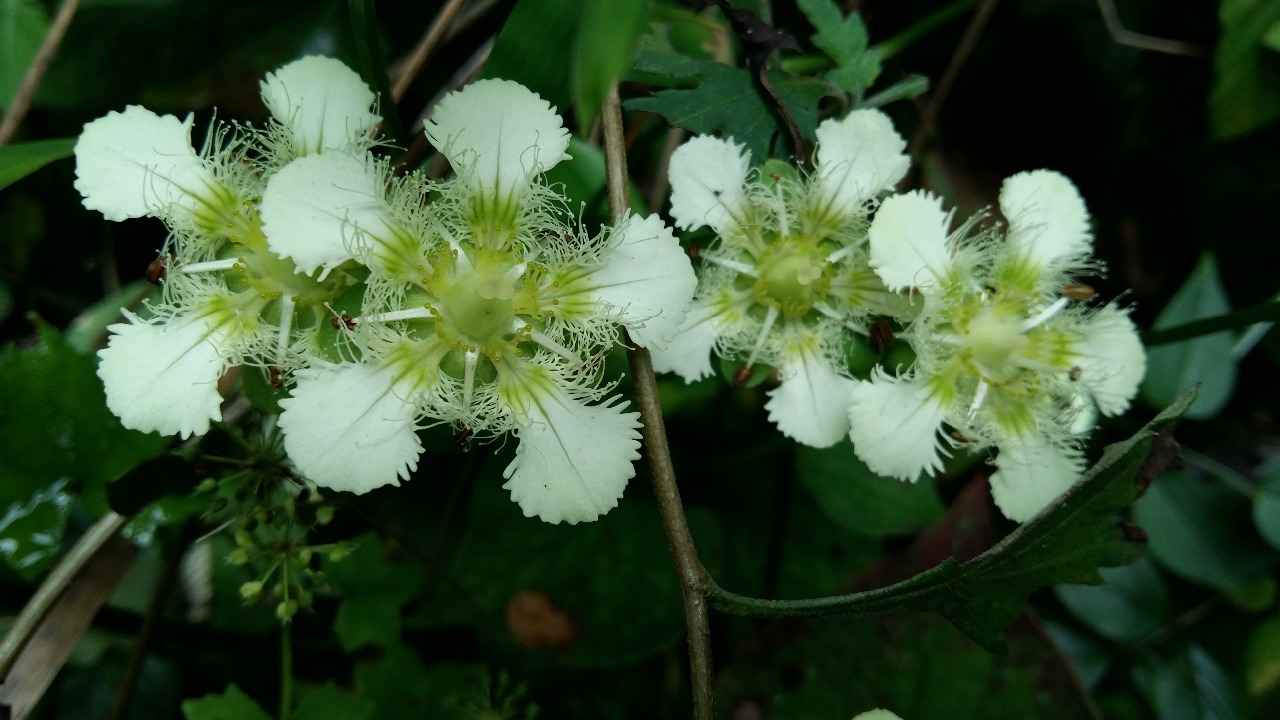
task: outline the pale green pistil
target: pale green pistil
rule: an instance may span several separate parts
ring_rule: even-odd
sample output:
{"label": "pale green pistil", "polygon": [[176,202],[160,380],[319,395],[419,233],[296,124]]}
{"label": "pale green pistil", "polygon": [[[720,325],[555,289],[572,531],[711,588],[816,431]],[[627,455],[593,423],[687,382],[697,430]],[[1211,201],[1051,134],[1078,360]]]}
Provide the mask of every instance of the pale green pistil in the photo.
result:
{"label": "pale green pistil", "polygon": [[803,316],[818,302],[824,299],[830,287],[830,277],[829,266],[824,255],[816,245],[809,243],[792,243],[784,240],[768,248],[762,255],[759,262],[760,274],[755,283],[755,295],[760,302],[777,308],[784,314],[791,317]]}
{"label": "pale green pistil", "polygon": [[1016,315],[1001,313],[992,308],[984,308],[968,322],[966,340],[974,363],[984,376],[991,380],[999,382],[1008,379],[1019,370],[1019,366],[1011,361],[1012,356],[1027,345],[1029,341],[1023,331],[1023,319]]}
{"label": "pale green pistil", "polygon": [[515,319],[513,299],[516,291],[511,283],[496,267],[487,271],[475,272],[462,271],[439,286],[437,294],[439,301],[438,308],[442,317],[459,335],[472,341],[482,348],[502,341],[504,337],[512,332]]}

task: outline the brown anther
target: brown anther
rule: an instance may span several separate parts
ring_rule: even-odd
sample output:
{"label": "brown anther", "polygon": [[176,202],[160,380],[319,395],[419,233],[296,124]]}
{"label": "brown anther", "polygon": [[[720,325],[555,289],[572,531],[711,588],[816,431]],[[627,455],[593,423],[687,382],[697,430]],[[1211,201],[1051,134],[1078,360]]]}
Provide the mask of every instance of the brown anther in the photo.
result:
{"label": "brown anther", "polygon": [[688,249],[688,255],[691,261],[695,261],[698,259],[700,252],[700,246],[696,245],[690,245]]}
{"label": "brown anther", "polygon": [[154,285],[161,285],[167,277],[168,260],[168,256],[161,256],[149,264],[146,270],[146,277],[149,282]]}
{"label": "brown anther", "polygon": [[273,366],[269,368],[269,384],[274,388],[279,388],[283,387],[284,383],[282,372],[279,367]]}
{"label": "brown anther", "polygon": [[1067,283],[1063,285],[1062,295],[1071,300],[1088,300],[1094,297],[1096,293],[1095,289],[1088,285],[1079,283]]}
{"label": "brown anther", "polygon": [[356,319],[344,313],[343,314],[331,316],[330,321],[331,326],[336,330],[339,329],[340,323],[346,330],[350,331],[354,330],[356,326]]}
{"label": "brown anther", "polygon": [[736,372],[732,381],[734,386],[740,387],[746,384],[752,375],[753,365],[748,363],[743,363]]}
{"label": "brown anther", "polygon": [[1073,366],[1069,371],[1068,376],[1071,381],[1078,381],[1080,378],[1082,373],[1082,369],[1078,366]]}
{"label": "brown anther", "polygon": [[782,179],[781,176],[775,173],[770,173],[770,177],[776,182],[781,182]]}
{"label": "brown anther", "polygon": [[872,349],[875,354],[880,355],[884,353],[895,341],[895,335],[888,318],[881,316],[875,319],[869,330],[868,338]]}
{"label": "brown anther", "polygon": [[463,425],[454,436],[452,441],[455,446],[464,447],[474,434],[474,430],[468,426]]}

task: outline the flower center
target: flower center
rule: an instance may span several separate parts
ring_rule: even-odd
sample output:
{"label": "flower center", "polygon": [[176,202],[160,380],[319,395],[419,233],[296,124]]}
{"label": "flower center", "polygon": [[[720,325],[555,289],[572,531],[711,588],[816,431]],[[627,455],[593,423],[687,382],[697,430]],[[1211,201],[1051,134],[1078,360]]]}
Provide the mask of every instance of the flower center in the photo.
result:
{"label": "flower center", "polygon": [[456,342],[474,351],[481,351],[488,355],[499,355],[507,348],[508,339],[516,330],[515,300],[517,293],[514,283],[504,270],[500,254],[476,253],[474,258],[445,257],[425,286],[436,299],[435,307],[439,314],[444,332]]}
{"label": "flower center", "polygon": [[973,362],[984,377],[996,382],[1000,382],[1010,379],[1021,367],[1009,361],[1013,354],[1026,347],[1029,341],[1024,333],[1022,317],[991,307],[984,307],[968,322],[966,340]]}
{"label": "flower center", "polygon": [[788,317],[799,317],[805,315],[815,303],[823,299],[829,290],[832,272],[824,253],[816,243],[784,237],[766,249],[759,259],[758,265],[760,272],[753,288],[758,301],[776,308]]}

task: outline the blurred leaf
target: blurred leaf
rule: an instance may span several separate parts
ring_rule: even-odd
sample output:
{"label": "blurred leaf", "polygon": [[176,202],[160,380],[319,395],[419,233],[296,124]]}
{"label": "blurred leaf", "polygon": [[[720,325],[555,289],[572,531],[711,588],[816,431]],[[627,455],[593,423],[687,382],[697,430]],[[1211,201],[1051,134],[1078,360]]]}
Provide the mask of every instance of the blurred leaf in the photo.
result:
{"label": "blurred leaf", "polygon": [[1110,643],[1085,630],[1059,623],[1045,622],[1045,630],[1047,634],[1070,661],[1082,685],[1092,691],[1106,675],[1112,664],[1112,655]]}
{"label": "blurred leaf", "polygon": [[81,353],[91,353],[101,346],[107,335],[107,326],[122,320],[121,308],[136,308],[144,299],[160,297],[160,289],[143,279],[127,284],[93,304],[73,319],[64,332],[64,337],[70,347]]}
{"label": "blurred leaf", "polygon": [[349,597],[369,597],[382,598],[400,605],[407,603],[419,590],[425,574],[419,561],[390,557],[382,540],[376,535],[370,533],[354,539],[355,547],[350,553],[338,560],[327,558],[324,564],[324,572],[330,584],[337,591]]}
{"label": "blurred leaf", "polygon": [[1199,583],[1227,592],[1242,590],[1274,561],[1273,556],[1253,531],[1248,500],[1220,484],[1200,480],[1183,469],[1163,474],[1134,506],[1134,518],[1148,533],[1150,551],[1160,563],[1176,574]]}
{"label": "blurred leaf", "polygon": [[[75,138],[39,140],[0,147],[0,189],[3,189],[52,162],[72,156],[76,142]],[[4,51],[0,51],[0,57],[4,56]]]}
{"label": "blurred leaf", "polygon": [[185,494],[194,489],[199,479],[194,465],[189,461],[175,455],[162,455],[144,461],[107,486],[107,501],[115,512],[127,516],[134,515],[162,497]]}
{"label": "blurred leaf", "polygon": [[1244,663],[1244,674],[1249,694],[1255,696],[1262,695],[1280,686],[1280,617],[1271,617],[1252,629],[1245,654]]}
{"label": "blurred leaf", "polygon": [[356,696],[340,688],[331,681],[318,688],[308,690],[299,697],[293,716],[294,720],[367,720],[372,717],[375,710],[373,703],[368,700]]}
{"label": "blurred leaf", "polygon": [[210,694],[196,700],[182,702],[182,710],[186,720],[272,720],[271,716],[232,683],[222,695]]}
{"label": "blurred leaf", "polygon": [[826,74],[827,78],[859,99],[880,75],[881,67],[878,53],[868,50],[868,32],[857,11],[844,16],[839,6],[832,0],[798,0],[797,4],[817,31],[812,38],[813,44],[827,54],[838,66]]}
{"label": "blurred leaf", "polygon": [[[775,109],[767,103],[750,72],[711,61],[698,60],[677,54],[667,41],[650,34],[641,39],[635,59],[636,69],[670,78],[673,84],[695,84],[692,88],[680,87],[658,91],[649,97],[632,99],[623,104],[629,109],[651,111],[663,116],[670,124],[703,134],[716,134],[746,146],[756,163],[763,162],[769,156],[775,135],[785,135]],[[826,83],[808,78],[800,78],[773,71],[770,76],[775,90],[790,110],[801,132],[806,138],[813,139],[818,119],[818,102],[826,93]]]}
{"label": "blurred leaf", "polygon": [[649,0],[588,0],[579,4],[579,18],[575,42],[573,46],[571,76],[579,129],[582,134],[587,134],[599,113],[609,87],[620,80],[628,67],[636,40],[645,27]]}
{"label": "blurred leaf", "polygon": [[7,284],[2,280],[0,280],[0,323],[8,318],[13,309],[13,298]]}
{"label": "blurred leaf", "polygon": [[60,480],[37,492],[24,502],[12,502],[0,516],[0,558],[25,581],[31,582],[44,574],[61,551],[63,532],[73,499],[67,491],[67,480]]}
{"label": "blurred leaf", "polygon": [[355,668],[355,680],[362,696],[375,702],[377,720],[473,720],[477,715],[463,710],[466,701],[479,699],[488,684],[489,672],[483,664],[439,662],[427,667],[413,648],[403,645],[385,647],[377,660],[360,664]]}
{"label": "blurred leaf", "polygon": [[1258,493],[1255,499],[1252,512],[1254,522],[1263,538],[1275,549],[1280,550],[1280,463],[1273,462],[1260,469],[1258,476]]}
{"label": "blurred leaf", "polygon": [[727,610],[762,616],[800,616],[859,615],[931,609],[941,613],[977,642],[997,653],[1007,646],[1000,632],[1014,621],[1030,591],[1050,584],[1100,582],[1098,568],[1132,563],[1143,552],[1142,536],[1118,521],[1116,511],[1132,502],[1141,485],[1172,460],[1172,439],[1165,436],[1151,460],[1154,467],[1147,464],[1158,430],[1179,417],[1194,399],[1194,390],[1189,390],[1130,439],[1108,446],[1099,462],[1062,496],[987,552],[961,565],[950,559],[906,581],[877,590],[818,600],[770,603],[737,598],[716,587],[709,588],[711,604]]}
{"label": "blurred leaf", "polygon": [[1221,34],[1214,55],[1215,83],[1209,98],[1210,122],[1213,134],[1218,139],[1227,139],[1248,133],[1280,118],[1280,63],[1263,42],[1267,34],[1280,20],[1280,3],[1254,0],[1221,0],[1220,7]]}
{"label": "blurred leaf", "polygon": [[0,397],[6,399],[0,409],[0,506],[27,499],[34,492],[64,476],[81,485],[84,498],[95,512],[105,512],[105,484],[146,458],[156,455],[168,444],[168,438],[124,429],[106,407],[102,384],[95,372],[95,357],[76,353],[51,327],[37,321],[37,337],[33,347],[21,349],[11,346],[0,352]]}
{"label": "blurred leaf", "polygon": [[571,91],[571,63],[566,61],[564,49],[575,47],[582,10],[581,0],[519,0],[503,27],[482,70],[482,77],[507,79],[521,83],[538,94],[561,112],[565,111],[575,96]]}
{"label": "blurred leaf", "polygon": [[[7,109],[21,85],[29,65],[34,58],[49,28],[49,18],[43,6],[35,0],[0,0],[0,108]],[[9,161],[4,155],[0,156],[0,189],[13,181],[4,182],[10,173],[6,167]]]}
{"label": "blurred leaf", "polygon": [[921,530],[940,518],[945,512],[931,482],[907,483],[875,475],[858,457],[847,439],[834,447],[823,449],[799,447],[797,457],[797,474],[827,516],[850,532],[875,537],[910,534]]}
{"label": "blurred leaf", "polygon": [[1134,670],[1134,680],[1151,702],[1161,720],[1235,720],[1242,717],[1240,710],[1241,701],[1231,679],[1217,662],[1199,645],[1190,643],[1165,656],[1151,654],[1144,656]]}
{"label": "blurred leaf", "polygon": [[400,641],[402,624],[400,610],[403,602],[377,595],[355,597],[342,601],[334,623],[334,631],[342,648],[350,653],[366,645],[389,645]]}
{"label": "blurred leaf", "polygon": [[1058,585],[1054,592],[1072,614],[1103,637],[1123,643],[1132,643],[1146,636],[1158,628],[1166,619],[1169,613],[1168,593],[1159,573],[1149,560],[1142,559],[1130,565],[1099,570],[1105,583],[1096,586],[1076,585]]}
{"label": "blurred leaf", "polygon": [[867,98],[857,105],[861,108],[880,108],[888,104],[899,100],[915,98],[928,90],[930,85],[928,77],[920,75],[910,75]]}
{"label": "blurred leaf", "polygon": [[[1230,398],[1234,387],[1237,364],[1230,358],[1235,336],[1231,332],[1223,331],[1187,341],[1167,344],[1148,349],[1148,367],[1141,389],[1142,398],[1155,407],[1167,406],[1184,388],[1196,383],[1201,383],[1196,400],[1185,416],[1190,419],[1203,419],[1215,416]],[[1228,313],[1230,309],[1213,256],[1206,252],[1198,265],[1160,314],[1152,327],[1159,329],[1177,326],[1194,320]]]}

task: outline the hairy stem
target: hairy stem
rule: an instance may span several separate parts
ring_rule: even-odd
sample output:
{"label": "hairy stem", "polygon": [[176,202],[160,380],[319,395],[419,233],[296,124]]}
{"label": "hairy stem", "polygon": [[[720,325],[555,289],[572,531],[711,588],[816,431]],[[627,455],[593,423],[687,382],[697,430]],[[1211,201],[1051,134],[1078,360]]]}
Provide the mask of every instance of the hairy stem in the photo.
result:
{"label": "hairy stem", "polygon": [[[708,578],[697,555],[683,510],[666,436],[653,368],[648,350],[633,346],[628,352],[637,403],[643,423],[643,436],[656,496],[682,593],[688,638],[693,716],[694,720],[711,720],[714,716],[714,694],[709,621],[706,600],[702,589]],[[628,186],[623,127],[619,96],[616,85],[610,89],[602,113],[602,126],[606,157],[610,208],[615,221],[629,209]]]}

